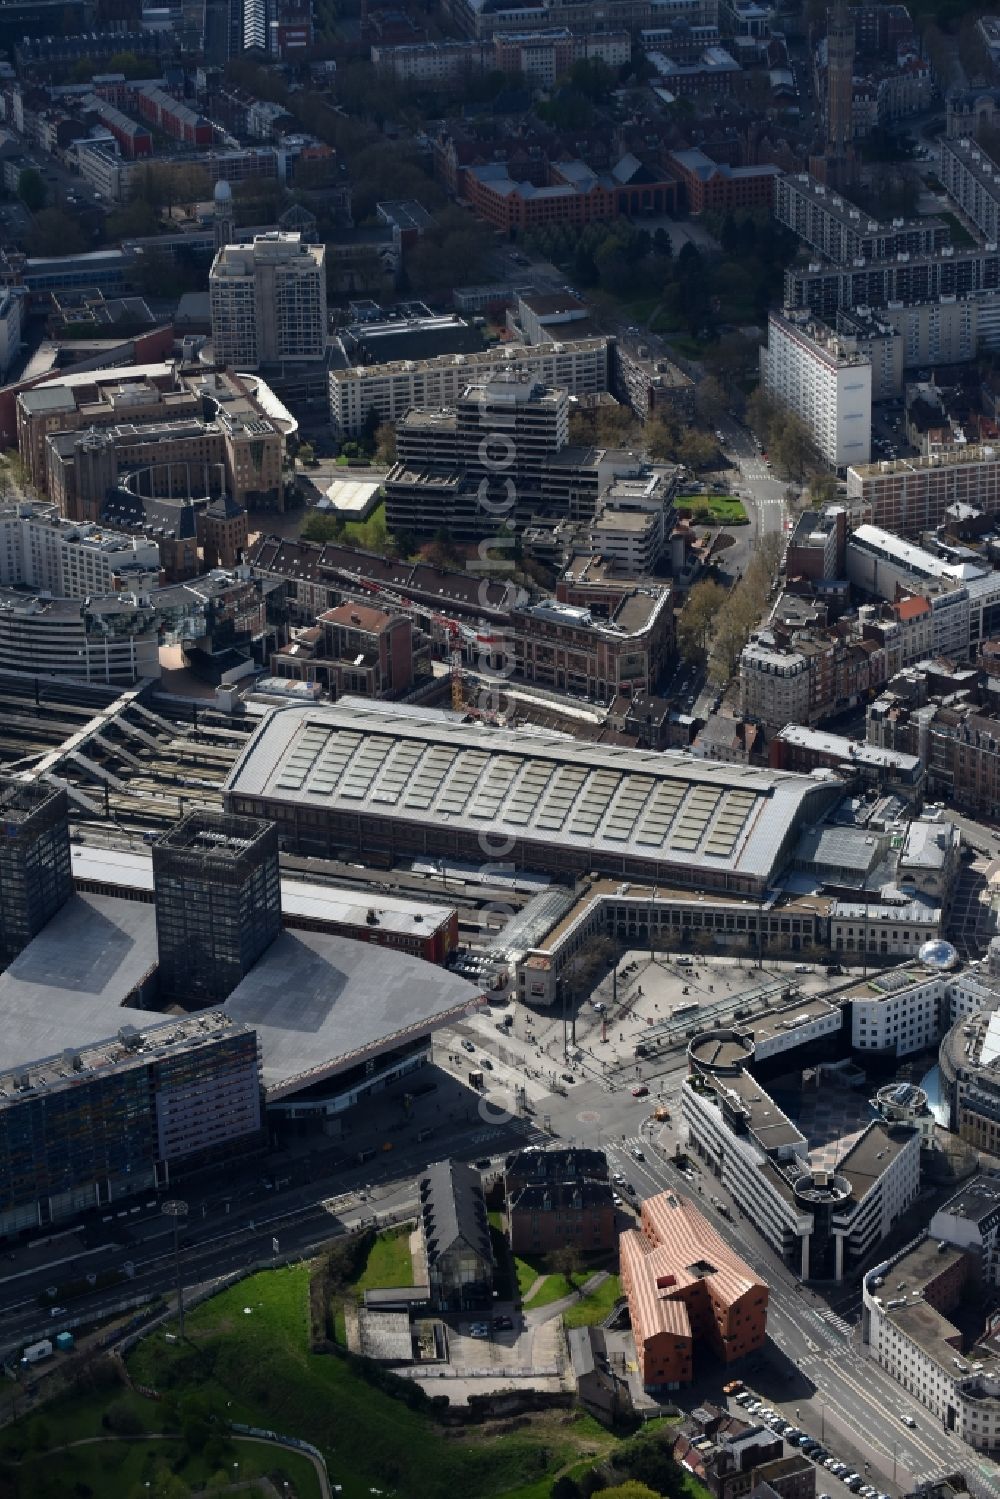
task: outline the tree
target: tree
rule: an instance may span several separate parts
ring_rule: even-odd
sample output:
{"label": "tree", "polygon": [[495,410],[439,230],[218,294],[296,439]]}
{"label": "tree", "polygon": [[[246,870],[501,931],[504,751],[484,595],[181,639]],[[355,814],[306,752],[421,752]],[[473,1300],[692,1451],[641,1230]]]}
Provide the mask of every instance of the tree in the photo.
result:
{"label": "tree", "polygon": [[655,460],[672,460],[677,453],[679,438],[676,428],[672,427],[661,415],[648,418],[643,431],[644,445],[649,457]]}
{"label": "tree", "polygon": [[79,223],[57,208],[44,208],[36,215],[28,240],[28,247],[31,254],[41,257],[48,257],[81,253],[87,247]]}
{"label": "tree", "polygon": [[316,462],[314,446],[308,442],[303,442],[299,444],[297,456],[304,466],[311,466]]}
{"label": "tree", "polygon": [[396,461],[397,452],[396,435],[394,426],[390,423],[381,423],[376,429],[374,435],[374,456],[377,463],[388,467]]}
{"label": "tree", "polygon": [[831,474],[823,472],[814,474],[810,478],[808,488],[808,500],[811,508],[818,509],[835,502],[837,495],[837,485],[835,477]]}
{"label": "tree", "polygon": [[716,440],[707,434],[691,428],[685,428],[680,434],[677,446],[677,457],[680,462],[693,469],[709,465],[717,455],[718,450]]}
{"label": "tree", "polygon": [[582,1272],[583,1266],[580,1251],[574,1244],[564,1244],[546,1256],[546,1260],[552,1272],[563,1276],[579,1297],[582,1288],[576,1284],[576,1279]]}
{"label": "tree", "polygon": [[728,413],[729,400],[725,390],[720,381],[713,376],[708,376],[700,382],[695,391],[696,410],[703,421],[713,427]]}
{"label": "tree", "polygon": [[697,583],[692,587],[677,620],[677,643],[681,656],[686,662],[700,664],[706,660],[709,642],[716,618],[726,599],[726,590],[719,584],[711,580],[706,580]]}
{"label": "tree", "polygon": [[47,194],[46,185],[40,172],[34,168],[28,167],[21,171],[18,178],[17,194],[27,209],[32,213],[36,213],[45,207],[47,200]]}
{"label": "tree", "polygon": [[820,456],[811,429],[796,413],[784,410],[772,425],[771,448],[773,462],[785,472],[801,479],[807,470],[820,467]]}
{"label": "tree", "polygon": [[570,1474],[563,1474],[554,1481],[550,1491],[550,1499],[581,1499],[581,1491],[579,1486]]}

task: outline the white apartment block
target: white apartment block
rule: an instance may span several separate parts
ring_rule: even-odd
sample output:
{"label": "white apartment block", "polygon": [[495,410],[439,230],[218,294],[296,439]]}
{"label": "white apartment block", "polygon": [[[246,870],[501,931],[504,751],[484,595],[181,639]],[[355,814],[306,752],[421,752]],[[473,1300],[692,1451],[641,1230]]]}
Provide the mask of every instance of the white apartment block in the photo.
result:
{"label": "white apartment block", "polygon": [[327,346],[327,312],[325,246],[305,244],[298,232],[272,232],[255,237],[251,245],[228,245],[220,249],[211,268],[209,281],[214,359],[241,371],[281,362],[318,361],[325,358]]}
{"label": "white apartment block", "polygon": [[1000,1366],[995,1352],[986,1342],[969,1347],[947,1313],[956,1306],[966,1287],[976,1292],[976,1257],[965,1248],[929,1236],[901,1255],[876,1267],[863,1278],[863,1323],[865,1339],[875,1360],[943,1426],[972,1447],[986,1452],[1000,1445]]}
{"label": "white apartment block", "polygon": [[505,345],[469,354],[444,355],[424,360],[409,360],[332,370],[329,379],[331,424],[337,437],[357,435],[374,411],[380,421],[397,422],[412,408],[437,409],[454,405],[468,384],[508,373],[516,373],[577,396],[601,394],[609,390],[609,347],[607,338],[591,338],[532,346]]}
{"label": "white apartment block", "polygon": [[846,1266],[862,1261],[886,1234],[919,1191],[920,1135],[915,1129],[893,1127],[878,1119],[870,1123],[839,1162],[835,1174],[811,1167],[806,1139],[748,1073],[728,1070],[715,1076],[690,1075],[684,1082],[681,1109],[689,1145],[719,1178],[745,1216],[804,1281],[812,1275],[842,1281]]}
{"label": "white apartment block", "polygon": [[372,45],[370,53],[372,64],[403,82],[438,83],[458,80],[473,71],[485,70],[492,67],[492,48],[489,43],[453,41],[398,45]]}
{"label": "white apartment block", "polygon": [[808,426],[824,459],[834,468],[869,462],[871,448],[872,367],[869,359],[861,353],[848,351],[844,341],[824,325],[815,322],[806,314],[769,314],[767,346],[760,350],[761,381],[767,393],[797,414]]}
{"label": "white apartment block", "polygon": [[[996,1009],[998,998],[996,991],[980,978],[975,969],[966,968],[953,972],[930,971],[921,965],[903,966],[876,974],[842,996],[851,1008],[851,1047],[859,1051],[891,1052],[900,1057],[936,1046],[957,1021],[980,1011]],[[837,951],[861,951],[861,946],[840,948],[833,935],[836,917],[831,916],[831,943]],[[853,929],[860,934],[865,930],[863,923],[855,920]]]}
{"label": "white apartment block", "polygon": [[27,291],[23,288],[0,288],[0,380],[6,380],[10,369],[21,352],[23,323],[27,314]]}
{"label": "white apartment block", "polygon": [[127,160],[121,156],[113,139],[109,136],[106,140],[82,140],[75,143],[72,149],[82,178],[109,203],[119,203],[128,198],[140,162]]}
{"label": "white apartment block", "polygon": [[0,586],[26,588],[65,598],[84,598],[91,595],[107,595],[126,587],[138,592],[158,586],[160,561],[157,543],[144,537],[133,537],[91,524],[78,524],[60,519],[53,511],[42,511],[27,503],[0,509]]}

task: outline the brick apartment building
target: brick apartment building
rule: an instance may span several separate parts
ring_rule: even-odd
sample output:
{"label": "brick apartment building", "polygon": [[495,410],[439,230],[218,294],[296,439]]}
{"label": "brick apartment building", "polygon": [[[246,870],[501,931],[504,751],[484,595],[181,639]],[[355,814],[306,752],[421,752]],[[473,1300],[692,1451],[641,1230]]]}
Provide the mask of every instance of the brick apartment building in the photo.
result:
{"label": "brick apartment building", "polygon": [[622,1233],[620,1243],[622,1287],[627,1297],[642,1381],[647,1389],[675,1388],[692,1381],[695,1344],[705,1344],[725,1365],[761,1347],[765,1341],[769,1289],[717,1234],[693,1204],[669,1191],[647,1198],[642,1207],[639,1227]]}
{"label": "brick apartment building", "polygon": [[782,174],[780,168],[770,163],[738,167],[715,161],[699,148],[670,152],[668,161],[681,182],[689,213],[696,215],[709,211],[722,213],[747,212],[760,208],[772,210],[775,196],[775,182]]}
{"label": "brick apartment building", "polygon": [[661,171],[653,171],[629,153],[607,172],[597,172],[581,161],[550,162],[543,184],[513,180],[505,162],[463,168],[460,173],[459,192],[478,216],[504,233],[523,232],[552,224],[567,224],[577,227],[630,214],[674,212],[676,205],[677,182]]}
{"label": "brick apartment building", "polygon": [[510,646],[516,677],[548,687],[610,702],[618,692],[627,695],[654,694],[673,650],[673,615],[669,590],[633,591],[625,595],[604,619],[596,618],[588,608],[580,608],[551,599],[512,610]]}
{"label": "brick apartment building", "polygon": [[616,1217],[606,1158],[602,1151],[569,1148],[554,1150],[522,1150],[513,1157],[505,1172],[505,1224],[513,1253],[547,1254],[568,1245],[585,1252],[612,1249],[616,1241]]}

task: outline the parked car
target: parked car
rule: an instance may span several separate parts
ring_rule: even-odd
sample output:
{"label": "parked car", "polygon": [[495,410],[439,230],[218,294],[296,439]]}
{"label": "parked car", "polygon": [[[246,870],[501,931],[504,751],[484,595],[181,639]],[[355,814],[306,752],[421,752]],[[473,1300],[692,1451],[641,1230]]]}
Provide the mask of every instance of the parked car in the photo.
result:
{"label": "parked car", "polygon": [[636,1098],[640,1098],[648,1096],[649,1092],[648,1086],[644,1084],[640,1084],[632,1089],[632,1096]]}
{"label": "parked car", "polygon": [[498,1315],[493,1318],[493,1325],[495,1330],[512,1330],[514,1325],[512,1318],[506,1315]]}
{"label": "parked car", "polygon": [[468,1332],[471,1337],[478,1339],[486,1339],[489,1335],[489,1329],[486,1323],[475,1323],[470,1325]]}
{"label": "parked car", "polygon": [[461,1043],[462,1049],[471,1054],[475,1052],[475,1045],[469,1040],[463,1039]]}

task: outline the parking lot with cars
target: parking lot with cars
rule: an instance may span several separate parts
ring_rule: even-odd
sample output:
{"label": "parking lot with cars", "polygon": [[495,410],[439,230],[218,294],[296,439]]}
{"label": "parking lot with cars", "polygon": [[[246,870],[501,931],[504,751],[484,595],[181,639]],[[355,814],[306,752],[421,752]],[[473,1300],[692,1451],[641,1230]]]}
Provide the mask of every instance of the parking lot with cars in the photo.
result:
{"label": "parking lot with cars", "polygon": [[[824,1430],[820,1439],[798,1425],[778,1408],[769,1405],[741,1381],[737,1380],[723,1387],[724,1391],[734,1406],[740,1407],[742,1413],[781,1436],[786,1446],[798,1451],[816,1465],[817,1499],[835,1499],[836,1488],[841,1487],[863,1499],[890,1499],[889,1495],[882,1492],[867,1480],[868,1461],[862,1464],[863,1472],[841,1458],[826,1445]],[[901,1425],[911,1429],[916,1428],[917,1422],[905,1412],[899,1415]],[[822,1488],[828,1480],[836,1480],[834,1492]],[[801,1407],[794,1412],[798,1421]]]}

